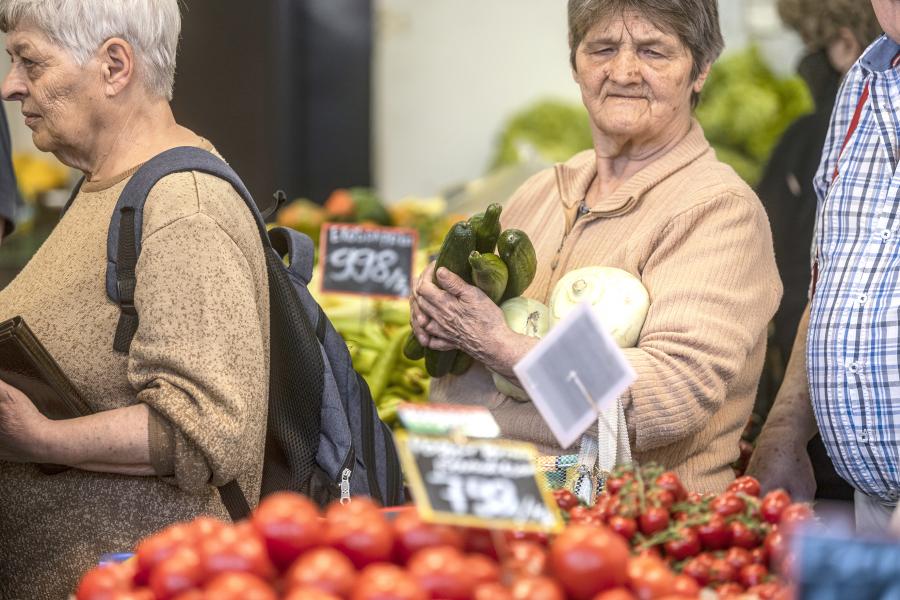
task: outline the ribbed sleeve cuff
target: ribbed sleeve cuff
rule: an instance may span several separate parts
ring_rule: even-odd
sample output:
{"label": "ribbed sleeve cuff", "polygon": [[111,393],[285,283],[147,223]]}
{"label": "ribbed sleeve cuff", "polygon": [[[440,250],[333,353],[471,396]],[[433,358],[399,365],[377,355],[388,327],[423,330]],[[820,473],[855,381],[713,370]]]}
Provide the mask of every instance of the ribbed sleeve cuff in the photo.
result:
{"label": "ribbed sleeve cuff", "polygon": [[175,474],[175,436],[174,431],[170,423],[152,407],[149,407],[149,443],[151,463],[158,477],[168,477]]}

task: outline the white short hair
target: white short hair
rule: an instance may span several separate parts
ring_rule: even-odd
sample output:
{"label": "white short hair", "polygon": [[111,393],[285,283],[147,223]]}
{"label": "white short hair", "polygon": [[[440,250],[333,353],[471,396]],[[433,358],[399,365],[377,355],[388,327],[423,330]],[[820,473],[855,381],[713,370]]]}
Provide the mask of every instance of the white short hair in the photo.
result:
{"label": "white short hair", "polygon": [[84,65],[104,42],[113,37],[119,37],[130,43],[135,50],[138,72],[150,93],[172,100],[177,49],[181,28],[181,17],[177,0],[0,0],[0,28],[7,32],[25,23],[35,26],[46,34],[51,41],[67,50],[79,64]]}

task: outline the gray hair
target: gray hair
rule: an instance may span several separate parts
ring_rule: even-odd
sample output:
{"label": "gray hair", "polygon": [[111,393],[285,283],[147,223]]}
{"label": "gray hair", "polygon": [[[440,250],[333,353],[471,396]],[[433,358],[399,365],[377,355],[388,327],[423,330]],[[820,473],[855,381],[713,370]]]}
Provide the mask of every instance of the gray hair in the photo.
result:
{"label": "gray hair", "polygon": [[[714,63],[725,47],[719,21],[717,0],[568,0],[568,11],[570,58],[572,68],[576,70],[576,54],[579,47],[590,29],[598,23],[629,12],[637,14],[646,19],[660,30],[675,35],[690,51],[693,62],[691,77],[695,81],[706,66]],[[695,93],[691,96],[693,106],[699,101],[699,95]]]}
{"label": "gray hair", "polygon": [[177,0],[0,0],[0,30],[8,32],[25,23],[38,27],[53,43],[67,50],[77,63],[84,65],[104,42],[114,37],[119,37],[130,43],[135,49],[138,72],[149,93],[171,100],[173,93],[177,48],[181,27],[181,17]]}

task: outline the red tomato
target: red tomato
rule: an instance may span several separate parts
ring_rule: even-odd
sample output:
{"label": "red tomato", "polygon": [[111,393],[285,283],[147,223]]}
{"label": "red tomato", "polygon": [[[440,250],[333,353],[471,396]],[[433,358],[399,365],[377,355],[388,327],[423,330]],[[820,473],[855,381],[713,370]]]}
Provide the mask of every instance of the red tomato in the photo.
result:
{"label": "red tomato", "polygon": [[114,591],[110,597],[109,595],[109,600],[156,600],[153,592],[145,588],[140,588],[142,589],[130,591]]}
{"label": "red tomato", "polygon": [[465,570],[468,578],[476,585],[483,583],[500,582],[500,568],[497,562],[481,554],[470,554],[465,556]]}
{"label": "red tomato", "polygon": [[712,511],[724,517],[728,517],[734,515],[742,513],[746,506],[745,502],[734,493],[726,492],[716,497],[711,503],[710,507]]}
{"label": "red tomato", "polygon": [[760,482],[753,477],[747,475],[738,478],[728,486],[727,491],[734,493],[741,493],[758,498],[761,490]]}
{"label": "red tomato", "polygon": [[565,594],[557,582],[547,577],[540,576],[538,577],[529,577],[516,580],[513,584],[511,590],[511,594],[514,600],[565,600]]}
{"label": "red tomato", "polygon": [[197,546],[203,570],[206,577],[211,578],[219,574],[229,572],[243,572],[250,573],[264,579],[269,579],[274,576],[275,570],[268,557],[265,544],[251,524],[245,521],[233,527],[226,527],[206,539],[199,541]]}
{"label": "red tomato", "polygon": [[713,514],[707,523],[697,526],[698,535],[703,546],[710,550],[717,550],[724,549],[730,546],[732,541],[732,533],[725,520],[721,515]]}
{"label": "red tomato", "polygon": [[766,550],[765,546],[760,546],[751,550],[752,563],[757,564],[762,564],[764,565],[768,563],[768,554]]}
{"label": "red tomato", "polygon": [[526,531],[517,530],[513,531],[507,531],[505,534],[505,538],[508,543],[514,541],[527,541],[535,543],[543,547],[547,545],[549,538],[547,534],[542,532]]}
{"label": "red tomato", "polygon": [[699,595],[701,587],[696,580],[691,577],[684,574],[677,574],[673,584],[673,590],[675,594],[691,597],[695,597]]}
{"label": "red tomato", "polygon": [[399,567],[391,564],[376,563],[365,568],[359,575],[353,589],[351,600],[427,600],[430,596],[411,575]]}
{"label": "red tomato", "polygon": [[735,569],[724,559],[720,558],[714,558],[710,564],[709,571],[709,583],[716,584],[723,584],[735,581],[736,573]]}
{"label": "red tomato", "polygon": [[631,473],[627,473],[620,477],[615,477],[607,479],[605,485],[605,491],[611,495],[617,495],[629,484],[633,481],[633,476]]}
{"label": "red tomato", "polygon": [[732,537],[732,545],[749,550],[758,546],[760,541],[756,533],[746,525],[740,521],[733,521],[730,526]]}
{"label": "red tomato", "polygon": [[[176,596],[173,600],[209,600],[206,595],[202,590],[194,589],[180,594]],[[152,591],[151,596],[152,598]]]}
{"label": "red tomato", "polygon": [[647,494],[646,499],[647,503],[652,506],[658,506],[668,510],[673,506],[676,500],[675,495],[668,490],[658,488],[652,490]]}
{"label": "red tomato", "polygon": [[705,586],[710,580],[710,568],[711,562],[707,560],[704,560],[699,557],[696,557],[689,560],[682,568],[682,573],[695,581],[701,586]]}
{"label": "red tomato", "polygon": [[401,511],[391,524],[393,531],[394,541],[393,556],[398,563],[405,564],[414,553],[424,548],[436,546],[452,546],[462,551],[465,545],[462,533],[458,530],[448,526],[424,523],[415,509]]}
{"label": "red tomato", "polygon": [[761,600],[774,600],[778,594],[782,589],[777,583],[771,582],[754,585],[747,590],[747,593],[756,595]]}
{"label": "red tomato", "polygon": [[799,503],[795,503],[786,507],[781,514],[780,527],[784,530],[789,533],[797,526],[803,523],[813,520],[814,514],[811,508],[808,504]]}
{"label": "red tomato", "polygon": [[609,518],[608,523],[609,528],[627,540],[632,540],[637,531],[637,522],[633,519],[616,515]]}
{"label": "red tomato", "polygon": [[191,536],[196,540],[199,540],[214,534],[229,525],[215,518],[206,516],[202,516],[195,519],[188,524]]}
{"label": "red tomato", "polygon": [[348,558],[333,548],[318,548],[308,552],[295,561],[288,571],[285,577],[285,583],[288,589],[299,588],[315,588],[342,597],[349,595],[357,575],[354,567]]}
{"label": "red tomato", "polygon": [[121,576],[115,564],[101,567],[97,567],[87,572],[81,580],[76,591],[76,600],[110,600],[114,592],[130,590],[130,585]]}
{"label": "red tomato", "polygon": [[752,556],[749,550],[737,546],[729,549],[724,556],[724,560],[730,564],[734,568],[736,572],[741,570],[745,566],[752,564]]}
{"label": "red tomato", "polygon": [[738,577],[739,582],[746,587],[749,587],[764,583],[768,575],[768,571],[764,565],[756,564],[749,564],[740,569]]}
{"label": "red tomato", "polygon": [[602,592],[593,598],[593,600],[638,600],[636,596],[626,589],[620,588],[615,589]]}
{"label": "red tomato", "polygon": [[764,541],[764,546],[769,558],[769,567],[774,570],[782,562],[785,557],[787,548],[787,542],[781,530],[773,529],[766,537]]}
{"label": "red tomato", "polygon": [[640,600],[650,600],[663,597],[674,592],[675,575],[666,564],[659,560],[648,557],[635,557],[629,561],[627,569],[629,587]]}
{"label": "red tomato", "polygon": [[178,549],[171,555],[156,565],[150,575],[149,582],[151,589],[158,600],[168,600],[183,592],[199,587],[205,577],[200,557],[195,549],[189,546],[185,546]]}
{"label": "red tomato", "polygon": [[267,582],[253,574],[245,572],[232,572],[219,574],[208,583],[205,589],[206,594],[209,598],[217,600],[277,600],[278,598],[274,590]]}
{"label": "red tomato", "polygon": [[676,560],[683,560],[692,556],[699,554],[701,550],[701,544],[700,539],[697,533],[693,528],[683,527],[678,530],[678,538],[665,543],[664,547],[666,554]]}
{"label": "red tomato", "polygon": [[733,582],[729,582],[715,588],[721,600],[730,600],[734,596],[738,596],[742,595],[744,591],[743,587],[738,584]]}
{"label": "red tomato", "polygon": [[610,504],[610,497],[607,495],[600,495],[595,504],[591,509],[592,515],[602,522],[606,521],[611,517]]}
{"label": "red tomato", "polygon": [[328,593],[316,588],[294,588],[287,593],[284,597],[284,600],[341,600],[341,597]]}
{"label": "red tomato", "polygon": [[252,516],[252,524],[264,541],[270,558],[279,569],[284,570],[305,551],[322,544],[324,525],[320,519],[318,509],[311,501],[300,495],[288,492],[281,492],[272,495],[263,500]]}
{"label": "red tomato", "polygon": [[593,516],[590,509],[585,506],[579,505],[572,508],[569,512],[570,522],[575,523],[581,523],[587,521]]}
{"label": "red tomato", "polygon": [[579,500],[570,490],[564,489],[559,489],[553,491],[554,498],[559,508],[568,511],[580,504]]}
{"label": "red tomato", "polygon": [[548,557],[547,551],[541,546],[533,542],[523,541],[510,542],[507,549],[508,555],[503,564],[504,570],[516,577],[538,576],[546,573]]}
{"label": "red tomato", "polygon": [[654,506],[650,506],[640,515],[639,520],[640,530],[644,535],[649,536],[662,531],[668,527],[669,523],[669,511],[665,508]]}
{"label": "red tomato", "polygon": [[660,488],[668,491],[672,493],[676,501],[681,502],[687,498],[687,494],[683,485],[677,475],[671,471],[667,471],[658,476],[655,481],[655,485]]}
{"label": "red tomato", "polygon": [[476,586],[472,595],[473,600],[514,600],[510,590],[499,583],[494,582],[492,583],[483,583]]}
{"label": "red tomato", "polygon": [[600,591],[623,585],[626,579],[625,571],[628,564],[629,547],[621,537],[604,526],[589,527],[576,525],[571,526],[558,536],[551,546],[550,555],[551,569],[557,579],[561,581],[569,595],[576,600],[589,600]]}
{"label": "red tomato", "polygon": [[791,499],[788,493],[784,490],[778,489],[767,493],[763,498],[761,504],[761,512],[763,519],[769,523],[776,524],[780,522],[782,513],[791,503]]}
{"label": "red tomato", "polygon": [[475,528],[464,529],[464,550],[469,553],[476,553],[483,554],[494,559],[498,558],[496,547],[495,539],[503,534],[485,529]]}
{"label": "red tomato", "polygon": [[421,550],[411,557],[407,566],[409,573],[432,597],[447,600],[468,600],[471,596],[475,582],[466,571],[466,562],[465,557],[457,548],[447,547],[435,547]]}
{"label": "red tomato", "polygon": [[390,559],[393,548],[393,537],[391,527],[372,503],[363,499],[358,499],[346,505],[333,504],[326,513],[327,520],[325,538],[325,543],[345,554],[358,569],[377,562],[385,562]]}
{"label": "red tomato", "polygon": [[140,584],[146,584],[149,578],[150,573],[157,564],[174,553],[178,547],[194,543],[195,537],[193,528],[185,524],[179,524],[168,528],[140,542],[136,549],[136,558],[138,566],[136,580]]}

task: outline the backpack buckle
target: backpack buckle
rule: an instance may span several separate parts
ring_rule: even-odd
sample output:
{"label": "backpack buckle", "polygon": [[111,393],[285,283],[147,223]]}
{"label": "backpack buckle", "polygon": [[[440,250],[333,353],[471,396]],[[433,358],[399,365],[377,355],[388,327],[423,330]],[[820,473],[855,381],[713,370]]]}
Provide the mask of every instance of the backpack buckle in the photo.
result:
{"label": "backpack buckle", "polygon": [[136,279],[131,278],[117,280],[118,303],[122,312],[126,314],[133,315],[137,314],[134,302],[134,292],[136,285]]}

